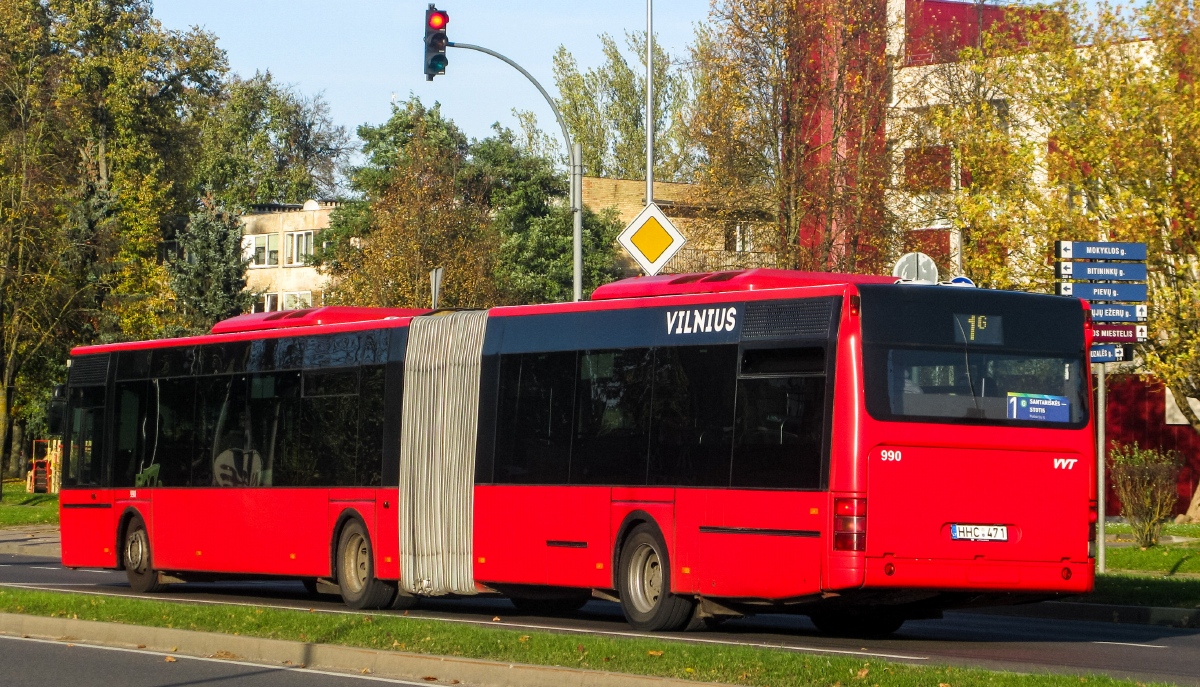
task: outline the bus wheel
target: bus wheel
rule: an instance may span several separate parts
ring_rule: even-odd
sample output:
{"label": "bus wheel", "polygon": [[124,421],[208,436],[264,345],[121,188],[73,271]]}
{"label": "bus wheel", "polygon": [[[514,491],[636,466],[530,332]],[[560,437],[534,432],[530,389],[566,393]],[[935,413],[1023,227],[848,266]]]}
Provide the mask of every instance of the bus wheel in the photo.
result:
{"label": "bus wheel", "polygon": [[624,615],[633,628],[645,631],[673,631],[682,629],[689,623],[695,604],[694,600],[670,593],[670,564],[665,543],[657,528],[648,524],[640,524],[630,533],[621,551],[618,575],[618,590]]}
{"label": "bus wheel", "polygon": [[832,613],[830,614],[813,614],[810,619],[820,632],[827,635],[858,638],[884,638],[898,631],[905,621],[902,617],[885,613]]}
{"label": "bus wheel", "polygon": [[339,542],[337,557],[338,564],[337,578],[342,598],[349,607],[355,610],[384,608],[390,604],[396,591],[395,587],[374,577],[373,558],[370,541],[363,525],[358,520],[352,520],[343,528]]}
{"label": "bus wheel", "polygon": [[159,581],[159,572],[153,569],[149,538],[143,520],[136,516],[128,522],[123,550],[123,561],[129,583],[134,591],[140,593],[152,593],[162,591],[166,586]]}
{"label": "bus wheel", "polygon": [[591,600],[591,591],[584,591],[577,595],[566,596],[559,598],[544,598],[510,597],[510,600],[518,610],[534,615],[547,615],[552,616],[569,614],[579,610]]}

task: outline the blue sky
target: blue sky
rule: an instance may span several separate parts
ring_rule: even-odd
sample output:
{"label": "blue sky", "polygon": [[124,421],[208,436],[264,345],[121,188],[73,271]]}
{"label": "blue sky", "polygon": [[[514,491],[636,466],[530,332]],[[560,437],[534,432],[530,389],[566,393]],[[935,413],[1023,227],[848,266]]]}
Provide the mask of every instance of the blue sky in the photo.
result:
{"label": "blue sky", "polygon": [[[557,130],[551,111],[537,92],[518,72],[494,58],[474,51],[450,50],[447,74],[427,83],[422,72],[424,11],[429,0],[340,0],[332,3],[309,0],[155,0],[154,13],[167,28],[178,29],[199,26],[217,35],[233,70],[248,77],[258,70],[270,70],[277,78],[307,93],[323,92],[335,119],[352,133],[360,123],[380,123],[388,116],[392,96],[403,101],[411,92],[426,102],[441,101],[444,112],[472,137],[488,136],[493,121],[516,128],[510,112],[513,107],[535,111],[541,128],[554,135]],[[623,42],[624,31],[645,29],[645,0],[487,2],[483,0],[438,0],[438,7],[450,13],[449,39],[484,46],[509,56],[533,74],[555,96],[550,58],[559,44],[567,45],[583,69],[601,62],[598,34],[608,32]],[[654,21],[659,43],[680,56],[693,35],[693,25],[706,17],[709,0],[656,0]]]}

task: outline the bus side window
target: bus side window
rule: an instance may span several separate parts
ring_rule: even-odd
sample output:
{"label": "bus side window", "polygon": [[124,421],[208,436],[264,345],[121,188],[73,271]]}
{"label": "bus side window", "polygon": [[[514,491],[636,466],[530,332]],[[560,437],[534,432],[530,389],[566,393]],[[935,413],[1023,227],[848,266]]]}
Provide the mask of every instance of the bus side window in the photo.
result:
{"label": "bus side window", "polygon": [[649,483],[657,485],[728,487],[732,448],[738,354],[736,345],[661,348],[656,351],[652,431],[650,446]]}
{"label": "bus side window", "polygon": [[500,364],[500,395],[496,445],[495,481],[499,484],[567,484],[571,454],[571,427],[575,390],[576,352],[514,354],[502,356]]}
{"label": "bus side window", "polygon": [[105,417],[105,386],[72,389],[69,394],[68,431],[66,453],[66,467],[63,483],[69,486],[101,486],[103,482],[103,456]]}
{"label": "bus side window", "polygon": [[584,352],[580,355],[576,405],[575,433],[570,466],[570,483],[635,486],[646,484],[653,375],[653,348]]}
{"label": "bus side window", "polygon": [[157,380],[158,430],[157,443],[154,451],[156,463],[160,465],[158,479],[160,486],[173,487],[184,487],[189,485],[195,438],[196,381],[190,378]]}
{"label": "bus side window", "polygon": [[382,486],[383,447],[383,435],[385,400],[385,367],[381,365],[362,366],[359,396],[359,442],[354,484],[361,486]]}
{"label": "bus side window", "polygon": [[156,486],[157,479],[154,475],[154,483],[141,483],[146,479],[143,470],[150,453],[146,441],[154,441],[156,417],[149,412],[152,394],[151,383],[147,381],[117,383],[113,424],[116,439],[113,454],[112,487]]}
{"label": "bus side window", "polygon": [[823,346],[784,349],[743,350],[742,375],[738,382],[731,487],[772,488],[818,489],[821,485],[826,404],[825,352]]}
{"label": "bus side window", "polygon": [[289,486],[320,486],[353,485],[355,481],[359,406],[358,387],[358,367],[327,370],[305,370],[303,374],[303,390],[296,444],[299,448],[287,457],[294,459],[288,474]]}

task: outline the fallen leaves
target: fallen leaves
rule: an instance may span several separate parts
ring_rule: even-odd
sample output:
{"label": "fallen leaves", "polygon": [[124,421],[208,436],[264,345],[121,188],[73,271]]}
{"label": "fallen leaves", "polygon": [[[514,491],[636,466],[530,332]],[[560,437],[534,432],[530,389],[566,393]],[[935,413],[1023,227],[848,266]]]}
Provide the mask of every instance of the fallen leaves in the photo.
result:
{"label": "fallen leaves", "polygon": [[176,658],[172,656],[166,656],[164,660],[165,660],[165,662],[171,663],[178,662]]}
{"label": "fallen leaves", "polygon": [[646,653],[653,657],[661,657],[665,653],[661,650],[650,650]]}
{"label": "fallen leaves", "polygon": [[522,643],[526,643],[530,641],[530,636],[528,635],[521,635],[518,639],[518,641]]}

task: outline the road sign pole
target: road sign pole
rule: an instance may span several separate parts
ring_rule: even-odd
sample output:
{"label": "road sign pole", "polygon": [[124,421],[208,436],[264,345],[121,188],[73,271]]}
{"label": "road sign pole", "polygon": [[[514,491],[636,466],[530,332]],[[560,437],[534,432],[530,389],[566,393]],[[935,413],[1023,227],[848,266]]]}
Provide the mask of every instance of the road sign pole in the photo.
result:
{"label": "road sign pole", "polygon": [[581,147],[573,145],[566,123],[554,101],[538,81],[528,72],[513,60],[495,51],[477,45],[452,42],[448,42],[446,47],[451,47],[478,51],[500,59],[519,71],[523,75],[537,88],[550,106],[560,126],[568,152],[569,163],[573,178],[570,188],[571,197],[570,202],[574,218],[573,222],[574,226],[573,251],[574,256],[573,295],[574,302],[582,300],[582,248],[581,244],[582,204],[582,166]]}
{"label": "road sign pole", "polygon": [[1098,572],[1103,574],[1106,570],[1105,549],[1105,541],[1106,451],[1106,363],[1100,363],[1098,367],[1097,434],[1097,540],[1096,563]]}
{"label": "road sign pole", "polygon": [[653,0],[647,0],[646,64],[646,104],[645,108],[646,134],[646,206],[654,202],[654,130],[655,126],[653,102],[653,76],[652,72],[654,39],[653,34],[653,13],[652,6]]}
{"label": "road sign pole", "polygon": [[582,246],[582,171],[583,167],[582,158],[582,145],[576,142],[573,146],[572,156],[573,160],[572,167],[571,183],[573,199],[572,203],[573,225],[573,297],[576,302],[582,300],[582,273],[583,269]]}

